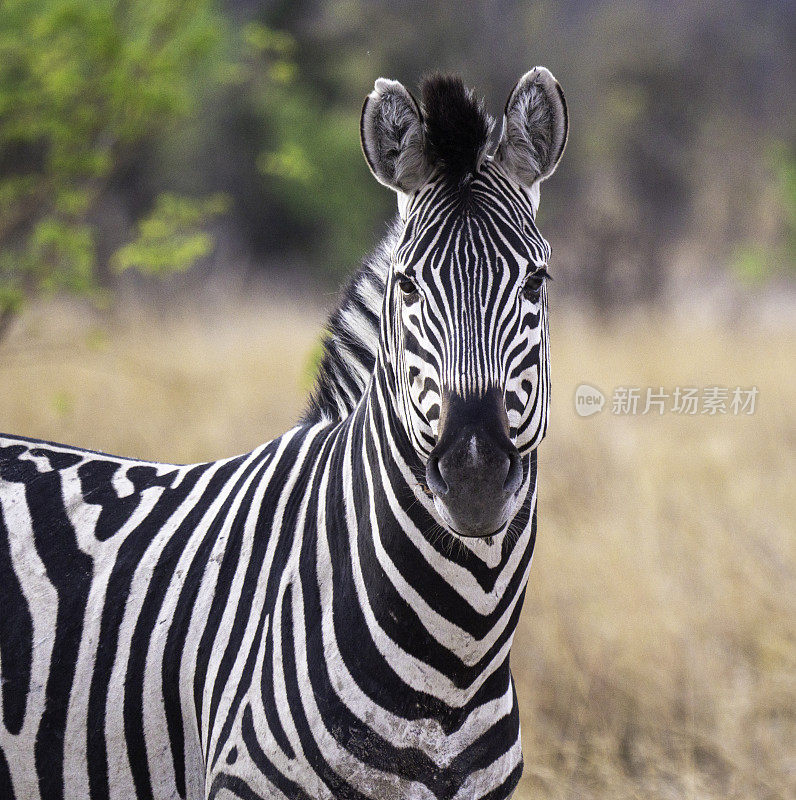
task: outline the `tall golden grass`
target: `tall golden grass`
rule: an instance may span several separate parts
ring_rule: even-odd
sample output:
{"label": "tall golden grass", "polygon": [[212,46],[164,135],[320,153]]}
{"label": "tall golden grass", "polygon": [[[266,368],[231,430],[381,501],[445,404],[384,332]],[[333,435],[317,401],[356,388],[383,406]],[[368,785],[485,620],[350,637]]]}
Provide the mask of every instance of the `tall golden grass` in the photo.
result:
{"label": "tall golden grass", "polygon": [[[552,330],[553,390],[551,431],[540,449],[539,527],[535,561],[511,658],[522,710],[526,772],[516,798],[787,798],[796,795],[796,548],[793,482],[796,462],[794,413],[796,342],[791,331],[686,322],[671,316],[641,316],[608,325],[554,309]],[[127,455],[181,463],[216,458],[247,450],[289,427],[305,401],[307,365],[323,318],[318,308],[274,300],[231,304],[224,312],[183,308],[166,316],[126,311],[102,323],[70,306],[50,305],[29,311],[0,346],[0,429]],[[617,385],[673,389],[677,386],[758,386],[757,410],[750,416],[613,415],[610,394]],[[601,388],[610,399],[604,412],[584,420],[574,413],[573,392],[581,381]]]}

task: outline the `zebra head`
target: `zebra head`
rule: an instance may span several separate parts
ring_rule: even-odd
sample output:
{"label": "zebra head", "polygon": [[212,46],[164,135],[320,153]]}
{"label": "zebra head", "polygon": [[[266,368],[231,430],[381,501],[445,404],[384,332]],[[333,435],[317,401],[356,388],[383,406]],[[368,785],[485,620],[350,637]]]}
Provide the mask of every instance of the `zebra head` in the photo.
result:
{"label": "zebra head", "polygon": [[425,477],[439,515],[453,531],[465,536],[487,536],[503,530],[520,507],[530,467],[529,455],[546,433],[549,392],[546,279],[550,248],[535,225],[540,183],[554,172],[567,139],[567,111],[562,91],[550,71],[538,66],[523,76],[509,95],[497,147],[490,149],[492,121],[459,78],[438,75],[423,81],[421,105],[399,82],[379,79],[362,107],[361,136],[364,155],[376,179],[398,192],[400,224],[391,256],[381,320],[381,352],[399,419],[425,468]]}

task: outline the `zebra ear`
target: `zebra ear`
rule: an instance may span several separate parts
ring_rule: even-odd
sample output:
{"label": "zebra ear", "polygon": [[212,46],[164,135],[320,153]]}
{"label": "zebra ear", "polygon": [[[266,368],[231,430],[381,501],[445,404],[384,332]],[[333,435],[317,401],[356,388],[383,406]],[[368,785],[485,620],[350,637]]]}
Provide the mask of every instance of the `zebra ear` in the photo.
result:
{"label": "zebra ear", "polygon": [[399,192],[408,193],[420,188],[431,177],[432,169],[425,151],[422,117],[418,104],[409,92],[400,82],[379,78],[375,83],[374,89],[365,100],[362,111],[360,130],[362,149],[369,167],[378,181]]}
{"label": "zebra ear", "polygon": [[566,102],[560,86],[547,68],[537,66],[522,77],[511,92],[506,104],[503,121],[503,128],[494,158],[515,180],[528,188],[550,176],[557,166],[565,147],[568,131],[568,118]]}

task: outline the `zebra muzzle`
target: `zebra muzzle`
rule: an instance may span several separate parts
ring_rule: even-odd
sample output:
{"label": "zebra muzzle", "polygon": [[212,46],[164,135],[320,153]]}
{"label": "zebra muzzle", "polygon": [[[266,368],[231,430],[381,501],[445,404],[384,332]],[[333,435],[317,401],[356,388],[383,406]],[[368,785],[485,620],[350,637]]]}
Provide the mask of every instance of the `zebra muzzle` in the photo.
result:
{"label": "zebra muzzle", "polygon": [[493,387],[481,396],[464,398],[452,392],[443,392],[438,441],[427,462],[426,471],[427,484],[435,496],[435,504],[448,525],[456,532],[465,536],[488,536],[494,534],[510,521],[524,477],[522,460],[508,433],[508,423],[502,393]]}

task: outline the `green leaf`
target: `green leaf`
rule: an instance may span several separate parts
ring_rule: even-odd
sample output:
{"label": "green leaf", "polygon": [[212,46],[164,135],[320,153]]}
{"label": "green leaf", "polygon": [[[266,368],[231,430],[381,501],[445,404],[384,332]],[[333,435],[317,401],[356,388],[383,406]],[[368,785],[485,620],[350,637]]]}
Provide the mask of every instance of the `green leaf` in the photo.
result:
{"label": "green leaf", "polygon": [[149,274],[165,274],[185,271],[212,250],[213,238],[203,228],[210,220],[226,211],[229,202],[225,195],[214,195],[208,198],[198,199],[169,194],[159,196],[152,212],[139,223],[137,237],[117,250],[112,257],[111,263],[117,272],[133,268]]}

